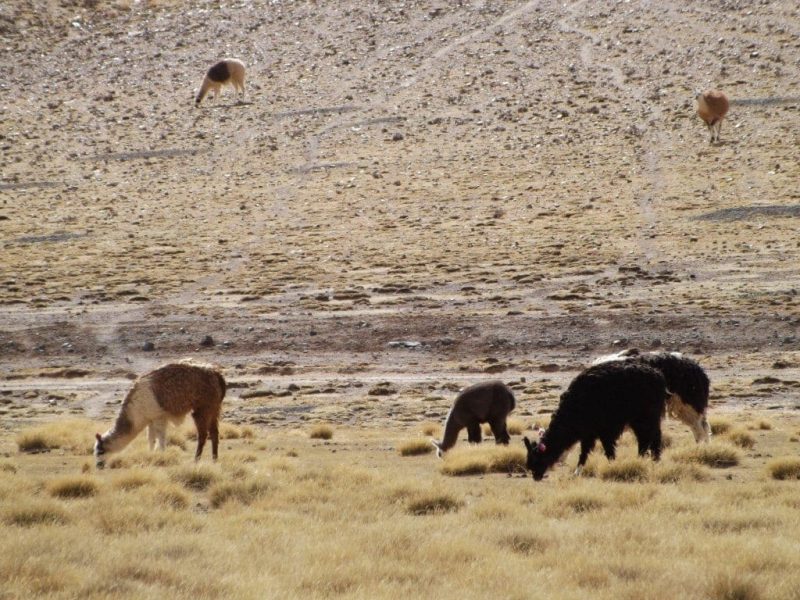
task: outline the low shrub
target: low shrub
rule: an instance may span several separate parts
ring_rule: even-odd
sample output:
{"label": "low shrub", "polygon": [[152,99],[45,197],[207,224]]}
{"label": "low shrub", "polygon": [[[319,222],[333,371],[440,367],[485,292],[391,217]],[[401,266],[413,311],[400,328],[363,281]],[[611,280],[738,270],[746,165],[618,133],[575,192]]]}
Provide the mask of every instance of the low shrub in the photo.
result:
{"label": "low shrub", "polygon": [[315,439],[330,440],[333,436],[333,429],[330,425],[324,424],[318,424],[311,429],[309,436],[311,439]]}
{"label": "low shrub", "polygon": [[416,456],[431,453],[434,449],[432,443],[427,439],[415,439],[403,443],[398,447],[398,451],[401,456]]}
{"label": "low shrub", "polygon": [[800,480],[800,458],[796,457],[783,457],[770,461],[767,466],[767,469],[773,479],[780,480]]}

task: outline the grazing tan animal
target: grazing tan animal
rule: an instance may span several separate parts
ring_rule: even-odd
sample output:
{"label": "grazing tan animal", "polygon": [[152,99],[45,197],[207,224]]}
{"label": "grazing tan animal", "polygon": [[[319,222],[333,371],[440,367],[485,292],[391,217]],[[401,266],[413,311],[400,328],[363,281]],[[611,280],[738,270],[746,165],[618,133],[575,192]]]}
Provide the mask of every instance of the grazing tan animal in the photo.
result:
{"label": "grazing tan animal", "polygon": [[700,117],[707,125],[711,134],[711,143],[715,142],[719,142],[720,134],[721,124],[729,109],[729,101],[724,93],[716,90],[711,90],[703,93],[697,92],[696,99],[698,104],[697,113]]}
{"label": "grazing tan animal", "polygon": [[226,390],[226,382],[218,371],[209,366],[181,362],[168,364],[142,376],[136,381],[124,400],[114,426],[103,435],[97,434],[94,452],[97,468],[103,468],[106,455],[122,450],[147,426],[150,450],[156,446],[164,451],[168,421],[178,426],[190,411],[197,427],[197,445],[195,461],[201,456],[207,437],[211,437],[213,459],[217,460],[219,439],[218,422],[222,403]]}
{"label": "grazing tan animal", "polygon": [[213,91],[215,98],[221,91],[222,86],[229,84],[233,85],[237,93],[241,91],[243,102],[245,95],[245,67],[243,63],[236,59],[224,59],[211,66],[205,76],[196,97],[195,102],[197,107],[209,91]]}

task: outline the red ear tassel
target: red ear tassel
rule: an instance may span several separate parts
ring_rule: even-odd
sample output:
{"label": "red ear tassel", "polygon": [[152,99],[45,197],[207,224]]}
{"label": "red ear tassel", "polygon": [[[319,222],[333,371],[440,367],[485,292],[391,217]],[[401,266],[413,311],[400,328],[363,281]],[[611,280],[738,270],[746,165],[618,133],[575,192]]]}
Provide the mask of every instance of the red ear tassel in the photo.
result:
{"label": "red ear tassel", "polygon": [[543,443],[539,443],[538,448],[539,451],[541,452],[545,452],[546,450],[546,445]]}

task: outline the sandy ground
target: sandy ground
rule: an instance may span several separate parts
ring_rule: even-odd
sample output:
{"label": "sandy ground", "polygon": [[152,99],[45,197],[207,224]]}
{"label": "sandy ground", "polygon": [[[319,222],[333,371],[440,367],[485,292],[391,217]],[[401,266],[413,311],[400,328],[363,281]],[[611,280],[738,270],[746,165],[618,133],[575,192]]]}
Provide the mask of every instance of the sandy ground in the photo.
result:
{"label": "sandy ground", "polygon": [[[8,431],[68,413],[108,422],[133,376],[175,358],[190,356],[222,365],[231,384],[226,419],[273,427],[309,420],[398,426],[443,418],[455,392],[465,383],[496,376],[514,384],[523,416],[552,410],[561,388],[596,355],[631,346],[685,351],[700,361],[712,377],[714,410],[800,410],[800,272],[798,268],[800,200],[800,9],[796,2],[484,2],[132,2],[22,0],[0,6],[0,425]],[[248,66],[246,103],[236,103],[232,88],[195,109],[192,97],[209,65],[223,56],[239,57]],[[693,109],[695,89],[722,88],[734,103],[715,146]]]}

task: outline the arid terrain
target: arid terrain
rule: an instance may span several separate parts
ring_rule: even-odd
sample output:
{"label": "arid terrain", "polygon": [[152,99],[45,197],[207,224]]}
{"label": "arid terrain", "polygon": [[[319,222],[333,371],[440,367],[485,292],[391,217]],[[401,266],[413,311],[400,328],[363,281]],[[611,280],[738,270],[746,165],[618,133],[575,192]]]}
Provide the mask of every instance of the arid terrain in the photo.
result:
{"label": "arid terrain", "polygon": [[[171,360],[187,357],[220,365],[230,385],[223,420],[265,441],[325,422],[352,441],[351,467],[403,468],[395,447],[427,423],[441,423],[458,388],[484,378],[502,378],[518,395],[517,417],[529,426],[552,411],[564,386],[595,357],[627,347],[682,351],[703,364],[712,380],[710,416],[746,423],[767,419],[770,450],[749,448],[742,479],[764,485],[764,465],[775,456],[797,455],[800,412],[800,6],[794,1],[427,1],[249,1],[16,0],[0,6],[0,453],[18,476],[43,477],[87,465],[93,432],[107,429],[133,377]],[[86,449],[36,456],[20,453],[16,435],[68,418],[86,426]],[[228,55],[247,65],[246,102],[238,103],[231,87],[195,108],[194,95],[208,66]],[[710,145],[708,131],[695,112],[695,92],[718,87],[732,100],[719,144]],[[332,589],[285,585],[275,597],[415,595],[407,587],[371,583]],[[429,454],[407,476],[448,480]],[[153,588],[83,590],[83,595],[161,593]],[[421,590],[451,598],[465,590],[428,583]],[[38,592],[68,597],[78,588],[54,586]],[[676,442],[690,444],[689,432],[671,423]],[[321,469],[332,459],[316,445],[312,455]],[[553,578],[546,585],[573,598],[573,589]],[[798,598],[790,585],[764,597]],[[687,587],[681,597],[706,597],[702,588]],[[290,442],[262,447],[297,453]],[[208,594],[222,597],[236,589],[222,585]],[[21,583],[9,597],[36,589]],[[628,593],[647,588],[640,578]],[[730,475],[712,472],[716,484]]]}

